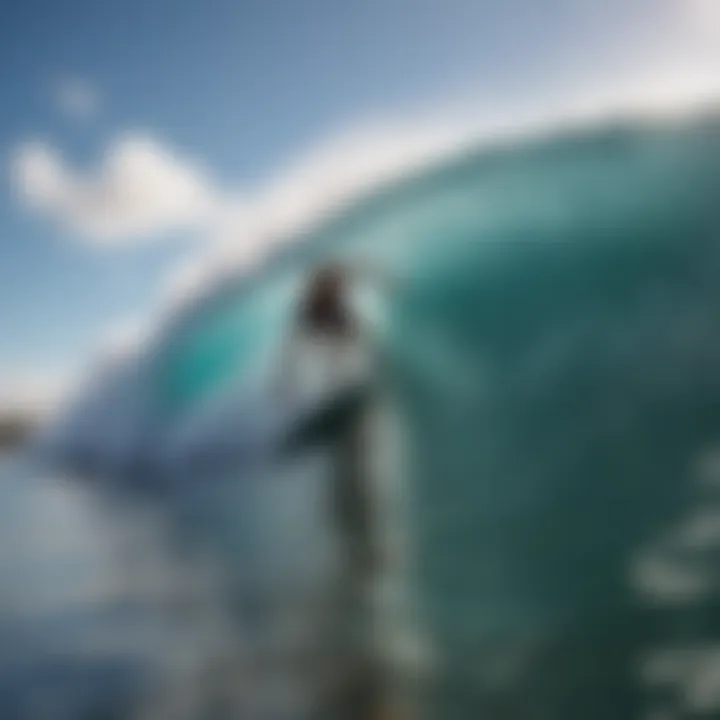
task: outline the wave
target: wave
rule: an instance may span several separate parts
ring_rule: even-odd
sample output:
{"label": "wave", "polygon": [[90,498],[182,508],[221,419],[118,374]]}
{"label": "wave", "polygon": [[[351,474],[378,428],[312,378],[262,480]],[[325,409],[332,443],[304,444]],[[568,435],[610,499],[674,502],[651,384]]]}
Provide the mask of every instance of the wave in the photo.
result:
{"label": "wave", "polygon": [[[381,367],[406,418],[424,609],[440,657],[435,700],[444,719],[506,712],[508,717],[528,717],[539,707],[550,717],[635,717],[664,690],[637,664],[665,650],[713,643],[716,609],[713,532],[687,535],[700,513],[717,510],[717,464],[712,465],[720,435],[720,247],[719,243],[720,118],[711,112],[691,118],[618,122],[466,152],[366,199],[303,237],[252,275],[226,280],[184,311],[138,355],[110,370],[47,435],[56,455],[82,458],[122,478],[158,478],[160,465],[187,447],[215,447],[220,431],[251,445],[273,430],[272,417],[258,431],[258,418],[275,413],[261,386],[301,281],[313,265],[330,257],[371,263],[403,280],[376,327]],[[251,508],[277,513],[272,528],[286,527],[267,483],[253,483],[255,467],[239,461],[213,489],[202,471],[200,486],[171,489],[191,525],[204,527],[230,554],[244,543],[232,531],[262,525]],[[311,492],[309,479],[287,504]],[[678,704],[698,698],[680,687]],[[269,495],[248,500],[258,486]],[[673,683],[691,682],[689,670]]]}

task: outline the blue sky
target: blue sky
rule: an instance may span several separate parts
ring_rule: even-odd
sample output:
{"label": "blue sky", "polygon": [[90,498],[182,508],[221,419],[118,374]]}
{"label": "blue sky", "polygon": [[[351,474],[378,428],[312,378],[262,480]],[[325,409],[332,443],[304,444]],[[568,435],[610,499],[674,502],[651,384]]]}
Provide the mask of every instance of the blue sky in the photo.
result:
{"label": "blue sky", "polygon": [[[0,148],[5,170],[0,188],[0,373],[0,401],[27,386],[44,387],[41,377],[59,379],[80,365],[109,327],[148,315],[157,304],[168,273],[203,249],[219,208],[277,181],[299,155],[311,169],[314,148],[356,126],[448,117],[475,117],[501,108],[509,113],[556,103],[566,96],[590,97],[594,88],[625,87],[629,78],[671,75],[674,83],[713,69],[719,14],[711,0],[236,0],[5,0],[0,9]],[[142,183],[144,168],[168,191],[149,190],[145,207]],[[102,157],[116,150],[116,169],[104,172]],[[111,208],[108,221],[96,205],[99,191]],[[266,195],[264,215],[272,214],[273,192]],[[126,184],[140,196],[126,199]]]}

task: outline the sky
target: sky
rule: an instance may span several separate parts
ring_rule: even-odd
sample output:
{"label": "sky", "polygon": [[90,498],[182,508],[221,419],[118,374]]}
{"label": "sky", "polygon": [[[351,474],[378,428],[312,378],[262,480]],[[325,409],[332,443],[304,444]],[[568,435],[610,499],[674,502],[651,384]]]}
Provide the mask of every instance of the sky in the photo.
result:
{"label": "sky", "polygon": [[720,0],[248,0],[4,0],[0,5],[0,281],[0,407],[40,405],[69,382],[99,349],[151,319],[169,296],[203,280],[201,270],[229,258],[248,266],[332,205],[397,172],[443,152],[493,118],[500,123],[525,117],[562,115],[573,109],[641,99],[648,102],[714,93],[720,61]]}

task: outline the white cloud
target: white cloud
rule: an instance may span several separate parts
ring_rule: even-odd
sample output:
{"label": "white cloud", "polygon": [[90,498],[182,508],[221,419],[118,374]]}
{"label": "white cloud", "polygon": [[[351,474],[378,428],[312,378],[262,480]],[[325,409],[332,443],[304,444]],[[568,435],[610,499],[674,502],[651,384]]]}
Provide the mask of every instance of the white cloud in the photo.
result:
{"label": "white cloud", "polygon": [[284,239],[292,237],[371,188],[407,172],[456,145],[468,132],[446,122],[433,125],[396,125],[378,124],[341,135],[305,153],[263,186],[246,193],[234,191],[221,192],[196,163],[175,153],[158,141],[137,133],[122,136],[111,141],[97,170],[83,173],[70,168],[56,149],[44,142],[26,142],[17,149],[11,166],[16,195],[30,209],[50,217],[55,223],[90,244],[116,246],[153,238],[167,231],[191,229],[206,239],[202,251],[173,278],[172,284],[187,290],[213,267],[212,275],[225,270],[250,266],[266,256]]}
{"label": "white cloud", "polygon": [[19,198],[32,208],[48,215],[66,229],[91,242],[103,244],[146,239],[163,232],[197,227],[203,224],[213,211],[216,200],[214,190],[200,168],[169,151],[154,139],[140,134],[128,134],[118,138],[109,145],[100,165],[94,172],[82,173],[70,168],[54,148],[43,142],[26,142],[17,149],[12,163],[12,177]]}
{"label": "white cloud", "polygon": [[54,99],[58,108],[64,115],[77,120],[86,120],[96,115],[100,108],[100,96],[96,88],[88,82],[70,78],[65,78],[58,81],[53,88]]}
{"label": "white cloud", "polygon": [[50,205],[59,205],[63,203],[65,194],[67,190],[66,184],[67,180],[65,170],[53,149],[43,143],[34,142],[26,143],[19,148],[14,159],[12,177],[18,191],[24,201],[34,209],[43,209]]}

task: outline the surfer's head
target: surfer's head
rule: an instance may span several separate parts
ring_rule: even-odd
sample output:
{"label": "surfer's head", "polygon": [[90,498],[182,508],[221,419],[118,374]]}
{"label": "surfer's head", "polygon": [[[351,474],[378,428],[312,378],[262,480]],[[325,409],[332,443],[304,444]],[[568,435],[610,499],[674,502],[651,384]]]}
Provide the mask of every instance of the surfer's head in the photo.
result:
{"label": "surfer's head", "polygon": [[342,266],[335,264],[329,264],[318,267],[314,270],[307,283],[301,304],[300,315],[301,323],[308,329],[336,335],[348,335],[353,332],[354,324],[348,306],[348,280],[347,273]]}

